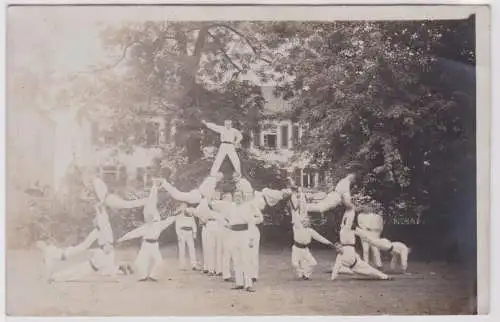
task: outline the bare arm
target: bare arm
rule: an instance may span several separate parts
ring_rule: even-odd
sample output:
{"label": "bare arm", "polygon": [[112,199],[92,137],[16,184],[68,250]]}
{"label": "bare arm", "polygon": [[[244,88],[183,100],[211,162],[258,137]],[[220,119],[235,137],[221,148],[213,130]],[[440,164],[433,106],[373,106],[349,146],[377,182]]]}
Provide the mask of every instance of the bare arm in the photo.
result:
{"label": "bare arm", "polygon": [[317,241],[326,245],[331,245],[334,244],[327,239],[322,236],[317,232],[314,229],[310,228],[309,229],[310,233],[312,238]]}

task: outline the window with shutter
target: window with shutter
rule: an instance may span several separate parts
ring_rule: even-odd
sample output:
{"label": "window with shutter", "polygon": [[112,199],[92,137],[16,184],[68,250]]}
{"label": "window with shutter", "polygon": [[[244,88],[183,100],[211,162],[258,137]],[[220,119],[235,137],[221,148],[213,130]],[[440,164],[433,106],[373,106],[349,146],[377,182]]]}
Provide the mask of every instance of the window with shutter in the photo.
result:
{"label": "window with shutter", "polygon": [[315,177],[315,173],[313,170],[309,169],[303,171],[303,186],[306,188],[315,188],[316,186]]}
{"label": "window with shutter", "polygon": [[277,148],[277,135],[275,134],[265,134],[264,137],[264,145],[266,148],[275,149]]}
{"label": "window with shutter", "polygon": [[282,125],[281,128],[281,147],[284,148],[288,148],[288,143],[289,139],[288,134],[288,125]]}
{"label": "window with shutter", "polygon": [[292,134],[292,138],[293,146],[296,147],[299,143],[299,127],[298,125],[294,125],[293,127]]}
{"label": "window with shutter", "polygon": [[300,186],[301,184],[301,170],[299,169],[295,169],[293,173],[293,178],[295,185]]}
{"label": "window with shutter", "polygon": [[259,126],[254,130],[253,135],[253,144],[256,148],[257,147],[261,146],[260,138],[261,134],[260,126]]}
{"label": "window with shutter", "polygon": [[159,145],[160,141],[160,128],[159,124],[155,122],[152,122],[147,125],[146,130],[146,142],[149,147],[154,147]]}

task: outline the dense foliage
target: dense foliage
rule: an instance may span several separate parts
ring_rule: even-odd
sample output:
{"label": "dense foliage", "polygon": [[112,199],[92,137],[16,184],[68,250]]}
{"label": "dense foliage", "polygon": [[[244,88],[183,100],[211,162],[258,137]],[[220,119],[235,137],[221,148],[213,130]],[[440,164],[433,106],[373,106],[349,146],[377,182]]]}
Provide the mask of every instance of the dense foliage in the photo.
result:
{"label": "dense foliage", "polygon": [[356,186],[380,202],[390,215],[420,216],[426,209],[431,217],[456,211],[456,201],[460,200],[467,209],[474,209],[475,145],[474,24],[472,18],[465,21],[457,21],[302,23],[277,23],[260,26],[267,31],[266,45],[277,49],[287,46],[272,62],[277,71],[293,75],[294,79],[279,87],[278,92],[292,100],[295,118],[310,126],[302,143],[302,148],[314,153],[316,162],[340,176],[344,174],[347,165],[353,161],[361,163],[364,170]]}

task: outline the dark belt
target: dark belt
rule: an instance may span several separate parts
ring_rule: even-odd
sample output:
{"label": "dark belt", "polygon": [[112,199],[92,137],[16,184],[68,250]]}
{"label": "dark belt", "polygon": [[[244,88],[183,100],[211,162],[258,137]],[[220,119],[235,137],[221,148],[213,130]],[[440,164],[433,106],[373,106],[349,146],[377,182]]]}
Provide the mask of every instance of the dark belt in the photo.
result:
{"label": "dark belt", "polygon": [[212,221],[216,221],[216,219],[212,218],[207,219],[208,222]]}
{"label": "dark belt", "polygon": [[223,144],[235,144],[233,142],[225,141],[220,142]]}
{"label": "dark belt", "polygon": [[356,265],[358,261],[357,258],[356,258],[353,264],[349,266],[350,269],[354,268]]}
{"label": "dark belt", "polygon": [[243,231],[248,230],[248,224],[238,224],[234,225],[231,225],[230,228],[231,230],[236,231]]}
{"label": "dark belt", "polygon": [[142,240],[148,243],[156,243],[159,241],[156,239],[151,239],[145,238]]}
{"label": "dark belt", "polygon": [[299,243],[294,241],[294,246],[298,248],[304,249],[309,247],[309,244],[305,244]]}
{"label": "dark belt", "polygon": [[194,229],[192,227],[186,226],[184,227],[179,228],[182,230],[188,231],[192,231]]}
{"label": "dark belt", "polygon": [[92,260],[91,258],[89,261],[89,264],[91,267],[95,272],[99,271],[99,270],[95,265]]}

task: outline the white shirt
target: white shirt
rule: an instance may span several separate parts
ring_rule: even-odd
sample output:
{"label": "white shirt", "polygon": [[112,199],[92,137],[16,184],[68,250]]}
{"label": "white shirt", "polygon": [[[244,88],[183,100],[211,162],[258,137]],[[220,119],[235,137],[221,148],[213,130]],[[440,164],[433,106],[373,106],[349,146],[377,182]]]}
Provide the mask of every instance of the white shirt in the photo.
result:
{"label": "white shirt", "polygon": [[221,143],[222,142],[229,142],[234,144],[238,144],[243,138],[241,132],[233,128],[227,129],[227,128],[223,126],[219,126],[213,123],[208,123],[207,121],[206,125],[208,128],[220,134]]}
{"label": "white shirt", "polygon": [[239,192],[240,191],[246,195],[244,196],[247,196],[251,194],[253,194],[254,191],[249,181],[243,178],[242,178],[237,182],[236,187],[236,188]]}
{"label": "white shirt", "polygon": [[196,223],[193,216],[186,216],[182,214],[178,216],[176,218],[176,233],[179,234],[182,230],[183,227],[190,227],[193,233],[197,233],[197,228]]}
{"label": "white shirt", "polygon": [[339,239],[341,244],[346,245],[355,245],[356,238],[355,237],[354,231],[349,227],[341,228],[341,229],[339,233]]}
{"label": "white shirt", "polygon": [[360,228],[376,232],[382,232],[383,228],[383,220],[382,216],[374,213],[362,213],[358,214],[358,224]]}
{"label": "white shirt", "polygon": [[196,209],[196,215],[203,223],[207,224],[209,221],[214,220],[220,223],[220,224],[224,224],[224,219],[222,214],[209,208],[208,200],[204,198],[205,199],[202,199],[200,203]]}
{"label": "white shirt", "polygon": [[235,203],[226,201],[212,201],[211,205],[214,210],[221,213],[225,219],[229,226],[230,225],[244,224],[255,225],[263,221],[263,216],[259,208],[255,206],[252,202],[248,202],[240,204],[239,205]]}

